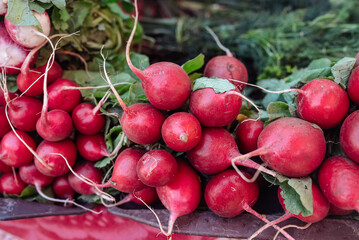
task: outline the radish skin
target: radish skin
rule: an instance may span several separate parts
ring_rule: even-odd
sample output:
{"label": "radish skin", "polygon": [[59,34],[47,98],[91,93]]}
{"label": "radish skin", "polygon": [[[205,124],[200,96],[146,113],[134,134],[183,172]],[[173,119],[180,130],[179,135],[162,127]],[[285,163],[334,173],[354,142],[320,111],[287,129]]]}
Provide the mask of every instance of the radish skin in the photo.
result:
{"label": "radish skin", "polygon": [[349,158],[357,163],[359,163],[359,110],[352,112],[349,116],[347,116],[342,125],[340,131],[340,144],[344,152]]}

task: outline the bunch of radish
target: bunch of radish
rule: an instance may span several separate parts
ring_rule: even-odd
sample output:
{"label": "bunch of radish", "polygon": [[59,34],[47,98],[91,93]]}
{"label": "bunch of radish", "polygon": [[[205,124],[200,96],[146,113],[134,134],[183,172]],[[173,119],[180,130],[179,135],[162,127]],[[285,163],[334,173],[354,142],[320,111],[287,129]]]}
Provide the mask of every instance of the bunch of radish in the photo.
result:
{"label": "bunch of radish", "polygon": [[[160,226],[163,235],[171,235],[177,218],[195,211],[203,199],[208,208],[220,217],[231,218],[247,211],[260,219],[266,224],[250,237],[255,237],[268,227],[273,226],[288,239],[293,239],[278,223],[292,217],[311,223],[321,221],[330,213],[330,206],[338,212],[359,211],[359,99],[359,68],[351,71],[346,90],[340,85],[328,78],[312,79],[299,89],[288,89],[277,93],[296,92],[296,114],[263,122],[258,112],[258,119],[243,116],[245,103],[255,104],[243,92],[248,81],[248,74],[245,66],[228,51],[226,56],[218,56],[208,61],[204,69],[203,76],[194,80],[190,73],[201,68],[192,69],[169,62],[156,62],[142,71],[131,62],[130,51],[138,20],[137,4],[135,0],[136,15],[134,27],[126,45],[126,59],[129,67],[139,79],[148,101],[140,102],[127,106],[116,89],[106,69],[106,60],[103,54],[103,73],[109,88],[123,111],[116,121],[108,121],[111,117],[104,114],[109,92],[96,104],[82,97],[79,85],[70,79],[62,78],[63,70],[52,54],[44,66],[37,68],[31,68],[37,57],[37,52],[55,36],[49,37],[50,21],[46,12],[34,15],[42,25],[42,31],[32,27],[21,29],[7,20],[0,24],[0,50],[7,55],[0,60],[2,70],[0,104],[0,191],[4,196],[13,195],[21,196],[29,185],[34,186],[39,194],[46,200],[79,206],[76,200],[77,196],[97,195],[101,203],[110,208],[131,201],[147,206],[158,201],[170,212],[167,231]],[[268,181],[281,186],[275,192],[285,212],[283,216],[272,222],[252,208],[259,198],[260,188],[257,179],[261,172]],[[121,126],[121,139],[112,151],[108,150],[104,136],[109,123]],[[330,156],[327,146],[327,132],[338,128],[342,156]],[[9,92],[6,80],[8,74],[16,74],[18,91],[14,93]],[[102,169],[95,164],[105,158],[112,158],[112,168]],[[56,198],[44,194],[42,188],[53,188]],[[114,189],[127,195],[121,199],[111,195]],[[34,34],[30,41],[23,40],[29,34]],[[121,150],[125,140],[126,148]]]}

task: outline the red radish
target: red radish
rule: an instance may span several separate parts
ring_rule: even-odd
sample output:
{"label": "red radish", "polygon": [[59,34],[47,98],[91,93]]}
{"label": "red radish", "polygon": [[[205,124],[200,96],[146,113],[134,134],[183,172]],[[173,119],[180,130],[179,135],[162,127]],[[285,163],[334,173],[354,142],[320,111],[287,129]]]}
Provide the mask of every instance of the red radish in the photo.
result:
{"label": "red radish", "polygon": [[[0,106],[4,106],[6,105],[6,101],[3,89],[0,86]],[[14,93],[7,91],[8,96],[8,100],[15,99],[13,98],[17,97],[17,93]]]}
{"label": "red radish", "polygon": [[31,163],[31,164],[23,166],[19,168],[19,174],[22,181],[27,184],[30,185],[36,186],[37,185],[40,187],[44,187],[50,185],[52,182],[54,178],[43,174],[37,169],[34,163]]}
{"label": "red radish", "polygon": [[217,93],[211,88],[203,88],[195,91],[191,93],[189,105],[190,110],[193,115],[196,116],[202,125],[208,127],[220,127],[225,126],[229,124],[235,120],[241,109],[242,103],[242,99],[240,95],[234,94],[239,90],[231,90],[224,93]]}
{"label": "red radish", "polygon": [[[31,49],[37,47],[42,44],[46,40],[38,34],[39,30],[40,30],[38,26],[28,25],[30,26],[19,25],[15,25],[5,18],[4,20],[6,28],[11,38],[18,44],[26,48]],[[33,11],[34,17],[37,19],[41,26],[42,33],[47,36],[49,36],[51,28],[51,24],[50,19],[46,11],[40,14],[40,13]]]}
{"label": "red radish", "polygon": [[343,156],[334,156],[327,159],[322,165],[319,170],[318,179],[320,188],[327,199],[335,206],[344,210],[354,210],[359,211],[359,165],[353,161]]}
{"label": "red radish", "polygon": [[141,84],[148,99],[153,106],[161,110],[173,110],[178,108],[185,104],[191,92],[191,82],[186,72],[178,65],[170,62],[158,62],[151,65],[143,71],[135,67],[130,60],[130,47],[136,30],[138,19],[137,1],[134,2],[136,15],[134,26],[126,47],[126,59],[130,68],[141,80]]}
{"label": "red radish", "polygon": [[82,98],[80,90],[76,89],[62,89],[69,86],[74,87],[78,87],[78,85],[72,81],[68,79],[58,79],[50,85],[48,87],[48,107],[50,110],[59,109],[63,110],[67,112],[71,112],[81,101]]}
{"label": "red radish", "polygon": [[144,153],[143,150],[132,148],[127,148],[120,153],[116,158],[114,167],[111,179],[107,183],[100,185],[96,185],[99,187],[111,187],[115,188],[120,191],[124,192],[129,193],[135,192],[141,190],[147,186],[139,180],[136,170],[137,164],[140,159]]}
{"label": "red radish", "polygon": [[[203,173],[211,175],[216,174],[230,167],[232,159],[241,155],[238,150],[237,146],[234,139],[228,131],[222,128],[204,128],[202,131],[202,135],[201,139],[199,143],[196,147],[187,152],[188,159],[194,168]],[[265,168],[251,160],[246,159],[241,161],[235,162],[236,164],[262,170],[271,175],[275,175],[276,174]]]}
{"label": "red radish", "polygon": [[85,102],[77,105],[74,109],[72,113],[72,118],[75,128],[81,133],[87,135],[93,135],[98,133],[101,131],[105,124],[105,117],[99,112],[99,108],[90,103]]}
{"label": "red radish", "polygon": [[168,225],[168,231],[164,234],[168,236],[171,235],[174,224],[177,218],[184,215],[191,213],[196,209],[200,202],[201,196],[201,181],[197,173],[186,163],[182,161],[178,161],[178,171],[173,181],[166,185],[156,188],[157,193],[162,204],[169,210],[170,214]]}
{"label": "red radish", "polygon": [[177,172],[177,162],[175,158],[168,152],[164,150],[156,149],[158,150],[152,150],[144,154],[140,159],[137,164],[137,174],[139,178],[142,182],[148,186],[153,187],[159,187],[167,184],[173,180]]}
{"label": "red radish", "polygon": [[75,192],[71,186],[68,179],[68,175],[62,175],[64,176],[57,177],[54,181],[52,187],[55,194],[57,196],[60,198],[65,199],[74,199],[74,196]]}
{"label": "red radish", "polygon": [[8,121],[6,116],[5,109],[4,107],[0,106],[0,138],[2,138],[5,134],[11,130],[11,128]]}
{"label": "red radish", "polygon": [[[102,178],[102,174],[101,170],[95,167],[93,162],[91,162],[85,161],[87,162],[82,162],[75,166],[74,171],[79,175],[86,178],[86,179],[90,179],[93,183],[101,183]],[[81,194],[87,195],[95,193],[94,187],[84,182],[71,172],[68,177],[69,183],[72,188],[77,192]]]}
{"label": "red radish", "polygon": [[359,51],[355,56],[356,62],[354,66],[354,68],[357,68],[359,65]]}
{"label": "red radish", "polygon": [[183,112],[178,112],[173,114],[166,118],[166,119],[163,123],[161,131],[162,137],[165,142],[167,146],[176,151],[187,151],[193,148],[197,145],[200,140],[202,131],[200,123],[196,117],[189,113]]}
{"label": "red radish", "polygon": [[333,81],[326,79],[314,79],[303,86],[300,91],[297,98],[297,113],[299,117],[303,119],[316,124],[323,129],[328,129],[337,126],[346,116],[348,112],[349,108],[349,99],[347,94],[343,88]]}
{"label": "red radish", "polygon": [[18,173],[6,173],[1,176],[0,177],[0,193],[4,195],[21,195],[22,191],[28,186],[20,179],[20,177]]}
{"label": "red radish", "polygon": [[359,110],[357,110],[350,114],[344,121],[341,127],[340,134],[340,144],[345,154],[352,160],[358,163],[359,163]]}
{"label": "red radish", "polygon": [[[47,79],[48,83],[52,83],[56,80],[61,78],[63,74],[63,70],[59,64],[55,61],[54,61],[50,69],[48,70],[47,75]],[[47,64],[44,65],[37,68],[40,72],[44,74],[46,72],[46,68]]]}
{"label": "red radish", "polygon": [[130,202],[134,202],[139,205],[143,206],[148,205],[150,205],[157,202],[159,199],[155,188],[151,187],[147,187],[143,189],[132,193],[130,193],[118,202],[114,204],[109,205],[105,204],[106,207],[112,207],[117,206]]}
{"label": "red radish", "polygon": [[[204,195],[206,203],[210,210],[214,212],[218,216],[229,218],[235,217],[245,211],[246,211],[254,215],[263,221],[269,224],[269,222],[266,218],[255,211],[252,207],[258,199],[259,195],[259,185],[255,182],[249,183],[245,181],[239,176],[235,170],[227,170],[213,177],[208,183],[205,189],[205,193]],[[281,232],[289,239],[293,239],[289,234],[284,231]],[[246,173],[242,173],[249,179],[250,175]],[[279,226],[273,226],[277,229],[280,230]]]}
{"label": "red radish", "polygon": [[267,163],[272,169],[284,175],[291,177],[299,177],[306,176],[313,172],[321,163],[324,159],[326,151],[326,143],[323,132],[318,126],[299,118],[289,117],[285,117],[276,120],[265,127],[259,136],[256,150],[236,158],[232,159],[232,162],[237,161],[255,156],[260,156],[263,162]]}
{"label": "red radish", "polygon": [[4,15],[7,13],[8,5],[7,7],[7,2],[1,1],[0,2],[0,15]]}
{"label": "red radish", "polygon": [[[36,142],[31,136],[24,132],[19,130],[11,131],[4,135],[1,141],[0,146],[0,160],[4,162],[7,165],[13,167],[18,167],[23,166],[28,164],[33,161],[33,156],[31,152],[28,148],[22,141],[23,141],[32,149],[36,149]],[[23,139],[21,140],[19,138]]]}
{"label": "red radish", "polygon": [[[0,68],[5,67],[6,73],[7,74],[17,74],[28,53],[22,46],[20,46],[12,40],[7,32],[7,31],[3,22],[0,22],[0,56]],[[0,14],[1,12],[1,5],[2,1],[0,1]]]}
{"label": "red radish", "polygon": [[347,215],[353,212],[355,210],[346,210],[339,208],[332,204],[330,204],[329,215]]}
{"label": "red radish", "polygon": [[8,112],[9,118],[14,127],[20,130],[25,131],[36,131],[36,123],[40,116],[41,110],[43,105],[41,101],[35,98],[25,96],[21,96],[9,102],[8,108]]}
{"label": "red radish", "polygon": [[92,161],[97,161],[106,156],[109,156],[108,150],[106,146],[106,143],[102,134],[89,135],[85,135],[79,134],[76,139],[76,143],[77,149],[80,155],[87,160]]}
{"label": "red radish", "polygon": [[259,120],[249,119],[239,123],[234,132],[235,138],[238,145],[239,150],[243,153],[247,153],[253,151],[257,149],[257,141],[260,134],[264,127],[264,123]]}
{"label": "red radish", "polygon": [[142,103],[138,103],[130,106],[125,110],[125,109],[120,121],[123,131],[128,138],[135,143],[144,145],[147,144],[151,144],[161,139],[161,131],[162,125],[165,119],[164,114],[150,104]]}
{"label": "red radish", "polygon": [[0,173],[7,173],[12,172],[12,167],[11,167],[7,165],[2,161],[0,161]]}
{"label": "red radish", "polygon": [[204,72],[204,77],[215,77],[223,79],[227,79],[233,84],[241,91],[244,89],[245,85],[244,83],[248,82],[248,73],[246,68],[244,64],[240,61],[232,56],[218,56],[211,59],[206,65]]}
{"label": "red radish", "polygon": [[63,175],[69,171],[68,166],[64,159],[64,157],[72,168],[76,160],[77,152],[75,144],[71,140],[67,139],[62,141],[56,142],[52,142],[44,140],[39,145],[36,150],[38,157],[42,159],[47,166],[43,165],[36,156],[34,160],[37,168],[40,172],[48,176],[57,177]]}
{"label": "red radish", "polygon": [[[347,92],[351,101],[358,105],[359,105],[359,97],[357,93],[358,93],[359,89],[359,68],[357,67],[356,67],[351,74],[348,83],[347,88]],[[357,53],[357,55],[359,59],[359,55]],[[359,64],[358,60],[357,63]]]}
{"label": "red radish", "polygon": [[286,200],[282,197],[282,193],[283,191],[280,187],[278,190],[278,196],[280,203],[285,211],[284,215],[283,215],[277,219],[267,224],[262,227],[247,240],[249,240],[253,239],[255,237],[267,228],[274,225],[284,221],[292,217],[298,218],[299,219],[304,222],[311,223],[313,223],[318,222],[322,220],[327,216],[328,216],[329,210],[330,205],[328,200],[324,197],[323,193],[320,190],[318,186],[313,183],[312,185],[313,203],[313,214],[305,217],[300,213],[297,215],[292,213],[286,209],[284,201]]}

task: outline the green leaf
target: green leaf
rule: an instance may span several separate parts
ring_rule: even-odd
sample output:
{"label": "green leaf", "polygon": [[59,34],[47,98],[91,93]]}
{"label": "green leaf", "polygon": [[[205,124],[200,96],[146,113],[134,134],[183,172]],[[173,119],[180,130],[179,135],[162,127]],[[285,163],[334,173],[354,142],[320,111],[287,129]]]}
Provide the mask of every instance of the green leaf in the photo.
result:
{"label": "green leaf", "polygon": [[275,185],[279,185],[279,187],[283,190],[281,194],[284,199],[285,208],[290,212],[295,215],[302,214],[302,216],[309,216],[313,214],[313,205],[312,184],[312,180],[310,177],[300,178],[289,178],[278,174],[277,179],[267,174],[263,173],[262,174],[267,181]]}
{"label": "green leaf", "polygon": [[57,8],[61,9],[65,9],[66,5],[66,1],[64,0],[51,0],[51,1]]}
{"label": "green leaf", "polygon": [[40,23],[38,21],[34,16],[32,10],[31,10],[29,1],[17,0],[8,0],[8,10],[6,16],[7,20],[16,25],[38,26],[41,27]]}
{"label": "green leaf", "polygon": [[36,195],[37,193],[37,191],[35,187],[31,185],[29,185],[21,192],[20,197],[22,198],[26,198],[30,196]]}
{"label": "green leaf", "polygon": [[30,5],[30,9],[37,12],[41,14],[42,13],[45,11],[45,8],[39,4],[38,3],[30,2],[29,7]]}
{"label": "green leaf", "polygon": [[308,66],[307,69],[310,70],[316,69],[320,69],[328,67],[332,66],[331,65],[331,61],[329,59],[325,58],[320,58],[322,59],[317,59],[312,61]]}
{"label": "green leaf", "polygon": [[76,2],[74,2],[72,6],[73,6],[73,12],[72,14],[77,17],[73,19],[74,27],[76,29],[77,29],[83,25],[85,21],[86,17],[87,17],[91,10],[94,6],[94,4],[90,2],[78,1]]}
{"label": "green leaf", "polygon": [[192,92],[193,91],[195,91],[199,89],[206,88],[211,88],[217,93],[222,93],[235,89],[235,86],[227,80],[225,79],[217,78],[213,78],[201,77],[196,80],[194,84]]}
{"label": "green leaf", "polygon": [[338,84],[341,84],[342,86],[346,86],[352,70],[356,62],[356,59],[354,58],[345,57],[341,59],[333,66],[332,66],[331,70],[334,77],[334,81]]}
{"label": "green leaf", "polygon": [[62,9],[54,8],[51,15],[52,24],[56,30],[60,30],[64,31],[68,29],[69,27],[69,23],[68,25],[67,21],[70,20],[70,16],[66,9]]}
{"label": "green leaf", "polygon": [[286,117],[291,117],[295,116],[295,109],[294,109],[290,106],[287,104],[283,102],[272,102],[268,105],[267,110],[266,109],[269,118],[268,121],[272,121],[279,118]]}
{"label": "green leaf", "polygon": [[100,201],[100,197],[98,195],[94,194],[91,194],[87,195],[81,195],[77,198],[80,200],[88,203],[99,203]]}
{"label": "green leaf", "polygon": [[201,68],[204,64],[204,55],[201,53],[196,57],[188,61],[181,66],[186,72],[188,74],[189,74]]}

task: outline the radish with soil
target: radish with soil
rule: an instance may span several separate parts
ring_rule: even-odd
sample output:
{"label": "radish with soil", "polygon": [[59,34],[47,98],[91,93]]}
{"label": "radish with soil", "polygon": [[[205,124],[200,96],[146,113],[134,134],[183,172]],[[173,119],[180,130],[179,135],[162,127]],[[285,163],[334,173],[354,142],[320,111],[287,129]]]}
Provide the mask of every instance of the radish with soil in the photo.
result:
{"label": "radish with soil", "polygon": [[267,228],[284,221],[292,217],[297,218],[304,222],[309,223],[313,223],[318,222],[324,219],[328,215],[330,206],[329,201],[325,197],[321,191],[318,186],[313,183],[312,184],[313,206],[313,211],[312,215],[307,216],[303,216],[301,213],[295,214],[289,211],[286,207],[284,201],[286,200],[282,196],[283,189],[279,188],[278,191],[278,196],[280,203],[285,211],[284,215],[283,215],[277,219],[272,221],[273,222],[268,223],[256,231],[248,240],[254,239],[257,236]]}
{"label": "radish with soil", "polygon": [[320,188],[327,199],[336,207],[340,208],[344,210],[354,210],[359,211],[359,165],[353,161],[343,156],[333,156],[324,161],[322,165],[319,170],[318,179]]}
{"label": "radish with soil", "polygon": [[142,182],[148,186],[153,187],[159,187],[167,184],[173,180],[177,173],[177,162],[175,158],[168,152],[164,150],[158,149],[156,150],[152,150],[145,153],[140,159],[137,164],[136,171],[139,178]]}
{"label": "radish with soil", "polygon": [[359,110],[356,110],[347,117],[346,118],[343,123],[340,130],[340,144],[345,154],[352,160],[358,163],[359,163],[359,143],[358,145],[359,139]]}
{"label": "radish with soil", "polygon": [[148,99],[153,106],[161,110],[173,110],[178,108],[185,104],[191,92],[191,82],[186,72],[178,65],[170,62],[159,62],[151,65],[142,71],[134,66],[133,65],[130,59],[130,48],[135,32],[137,26],[138,18],[137,0],[135,0],[135,11],[136,13],[134,26],[126,46],[126,59],[130,68],[141,80],[141,84]]}
{"label": "radish with soil", "polygon": [[[206,203],[210,210],[214,212],[216,215],[227,218],[231,218],[237,216],[243,212],[246,211],[252,214],[268,224],[269,222],[266,218],[252,209],[252,207],[258,199],[259,195],[259,188],[257,183],[253,182],[249,183],[245,181],[239,176],[235,170],[227,170],[213,177],[208,183],[205,189],[205,193],[204,195]],[[287,232],[281,231],[285,237],[289,239],[293,239]],[[250,175],[246,173],[242,173],[248,178],[250,178]],[[273,225],[276,229],[280,230],[279,226]]]}
{"label": "radish with soil", "polygon": [[166,118],[166,119],[163,123],[161,131],[162,137],[165,142],[167,146],[176,151],[187,151],[193,148],[197,145],[200,140],[202,132],[200,123],[196,117],[189,113],[183,112],[178,112],[173,114]]}

